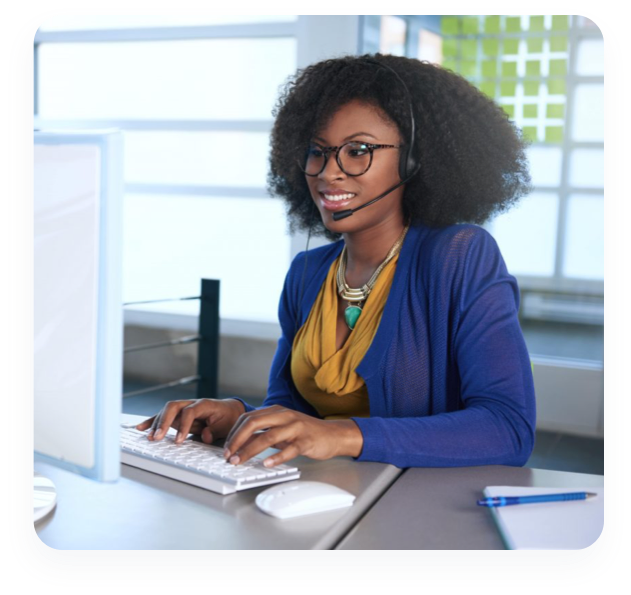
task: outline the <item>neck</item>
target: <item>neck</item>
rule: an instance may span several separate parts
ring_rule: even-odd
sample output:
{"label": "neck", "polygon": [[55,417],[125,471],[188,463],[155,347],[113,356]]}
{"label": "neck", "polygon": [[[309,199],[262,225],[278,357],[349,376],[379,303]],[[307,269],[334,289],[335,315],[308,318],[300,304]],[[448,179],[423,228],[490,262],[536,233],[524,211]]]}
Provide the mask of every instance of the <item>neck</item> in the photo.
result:
{"label": "neck", "polygon": [[343,234],[347,252],[347,272],[351,275],[370,276],[375,269],[384,261],[390,250],[402,233],[405,227],[401,219],[397,220],[385,220],[377,226],[364,230]]}

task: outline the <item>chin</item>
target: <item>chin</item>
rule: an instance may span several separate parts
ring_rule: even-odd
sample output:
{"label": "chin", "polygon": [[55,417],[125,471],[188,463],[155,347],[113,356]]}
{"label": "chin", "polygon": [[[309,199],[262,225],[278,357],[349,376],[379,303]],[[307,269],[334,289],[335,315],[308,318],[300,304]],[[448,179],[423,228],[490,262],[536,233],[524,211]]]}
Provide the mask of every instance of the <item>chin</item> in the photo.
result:
{"label": "chin", "polygon": [[330,231],[334,233],[345,233],[354,230],[356,226],[352,220],[354,216],[347,217],[338,221],[334,220],[331,212],[327,211],[320,214],[323,225]]}

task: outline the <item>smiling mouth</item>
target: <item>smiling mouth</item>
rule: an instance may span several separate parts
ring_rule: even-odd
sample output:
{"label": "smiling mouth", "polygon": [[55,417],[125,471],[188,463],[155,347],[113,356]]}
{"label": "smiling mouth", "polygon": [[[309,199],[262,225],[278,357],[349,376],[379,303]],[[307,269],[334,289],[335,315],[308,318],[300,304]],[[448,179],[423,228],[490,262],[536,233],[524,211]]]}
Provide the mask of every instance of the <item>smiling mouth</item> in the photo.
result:
{"label": "smiling mouth", "polygon": [[333,202],[348,200],[349,200],[357,195],[353,193],[342,194],[338,194],[332,195],[320,193],[320,195],[324,197],[327,200]]}
{"label": "smiling mouth", "polygon": [[356,194],[350,193],[346,194],[330,195],[326,195],[322,193],[318,193],[320,198],[320,202],[323,208],[332,211],[339,210],[347,206],[356,196]]}

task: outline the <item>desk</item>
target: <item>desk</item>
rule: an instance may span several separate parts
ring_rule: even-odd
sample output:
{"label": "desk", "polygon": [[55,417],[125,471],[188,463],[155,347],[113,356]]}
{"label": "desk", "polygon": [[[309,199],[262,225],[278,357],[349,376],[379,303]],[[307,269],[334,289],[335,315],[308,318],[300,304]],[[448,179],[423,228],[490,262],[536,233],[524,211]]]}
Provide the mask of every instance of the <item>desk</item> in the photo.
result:
{"label": "desk", "polygon": [[421,468],[407,469],[387,492],[338,545],[336,549],[505,549],[489,509],[476,505],[476,499],[483,497],[482,490],[488,485],[507,485],[541,487],[595,487],[604,485],[604,476],[505,466],[483,466],[459,468]]}
{"label": "desk", "polygon": [[[326,482],[342,488],[357,496],[353,507],[300,518],[281,520],[266,515],[257,508],[254,501],[257,494],[269,486],[251,489],[224,496],[122,464],[121,479],[115,483],[99,483],[43,463],[35,463],[35,471],[52,479],[58,491],[58,503],[52,514],[34,527],[43,543],[57,549],[331,549],[387,489],[401,472],[397,467],[379,463],[359,463],[351,457],[339,457],[325,462],[299,457],[291,461],[301,469],[301,479]],[[139,423],[144,417],[125,415],[123,421]]]}
{"label": "desk", "polygon": [[[357,495],[352,508],[282,521],[260,512],[254,502],[256,495],[267,487],[256,488],[224,496],[125,465],[118,483],[102,484],[42,463],[35,463],[35,470],[53,480],[58,489],[58,505],[50,516],[35,527],[40,539],[50,547],[58,549],[425,549],[503,549],[503,544],[489,510],[475,505],[486,485],[516,485],[540,487],[604,486],[604,476],[502,466],[401,470],[391,465],[355,461],[349,456],[319,462],[300,456],[293,461],[301,470],[301,479],[330,483]],[[140,416],[125,416],[125,421],[142,421]]]}

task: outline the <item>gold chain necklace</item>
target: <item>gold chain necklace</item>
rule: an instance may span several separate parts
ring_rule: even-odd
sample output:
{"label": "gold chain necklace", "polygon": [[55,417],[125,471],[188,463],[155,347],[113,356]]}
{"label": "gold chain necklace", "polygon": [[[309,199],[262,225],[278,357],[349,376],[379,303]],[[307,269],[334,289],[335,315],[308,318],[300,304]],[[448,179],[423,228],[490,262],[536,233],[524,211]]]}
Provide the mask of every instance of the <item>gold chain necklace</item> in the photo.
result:
{"label": "gold chain necklace", "polygon": [[352,288],[348,286],[345,279],[347,260],[346,244],[343,248],[337,271],[336,279],[339,293],[342,299],[346,300],[349,304],[345,311],[345,320],[349,328],[353,330],[359,317],[362,312],[361,304],[367,299],[374,286],[379,275],[383,269],[396,255],[400,250],[409,227],[408,224],[404,229],[384,260],[375,271],[367,283],[360,288]]}

